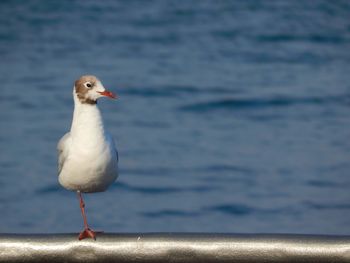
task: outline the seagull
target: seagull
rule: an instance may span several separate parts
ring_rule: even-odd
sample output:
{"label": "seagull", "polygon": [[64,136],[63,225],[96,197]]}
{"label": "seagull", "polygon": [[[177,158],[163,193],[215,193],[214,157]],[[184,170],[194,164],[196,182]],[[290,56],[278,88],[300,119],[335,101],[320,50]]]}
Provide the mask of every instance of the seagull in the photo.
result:
{"label": "seagull", "polygon": [[104,191],[118,178],[118,153],[112,136],[105,130],[100,110],[97,105],[97,100],[102,97],[117,98],[117,96],[111,92],[106,90],[98,78],[91,75],[85,75],[76,80],[73,88],[74,108],[73,118],[70,131],[63,136],[59,141],[57,146],[58,154],[58,181],[66,189],[77,192],[84,224],[84,230],[79,234],[78,239],[91,238],[95,240],[97,232],[93,231],[88,225],[85,213],[85,204],[82,197],[82,193],[91,193]]}

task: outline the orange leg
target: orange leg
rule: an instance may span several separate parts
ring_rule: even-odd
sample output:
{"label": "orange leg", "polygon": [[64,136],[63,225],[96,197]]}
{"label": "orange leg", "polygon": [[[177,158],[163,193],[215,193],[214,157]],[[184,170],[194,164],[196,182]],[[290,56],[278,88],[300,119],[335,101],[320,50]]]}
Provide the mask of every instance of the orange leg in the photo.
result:
{"label": "orange leg", "polygon": [[78,239],[81,240],[87,238],[91,238],[95,240],[96,240],[96,233],[99,233],[92,230],[88,227],[88,225],[85,213],[85,204],[83,200],[82,195],[80,191],[77,192],[80,203],[81,212],[83,217],[84,223],[84,229],[79,235]]}

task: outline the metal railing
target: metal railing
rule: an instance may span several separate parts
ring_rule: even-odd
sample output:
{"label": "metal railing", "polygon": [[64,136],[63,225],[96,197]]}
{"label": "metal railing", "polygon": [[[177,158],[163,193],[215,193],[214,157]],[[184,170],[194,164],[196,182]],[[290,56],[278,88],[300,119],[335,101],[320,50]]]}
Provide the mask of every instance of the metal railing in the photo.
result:
{"label": "metal railing", "polygon": [[0,262],[126,262],[251,262],[350,262],[350,236],[321,236],[299,235],[255,235],[211,234],[157,233],[159,234],[99,234],[96,241],[89,239],[78,241],[77,234],[38,234],[34,235],[12,234],[0,234]]}

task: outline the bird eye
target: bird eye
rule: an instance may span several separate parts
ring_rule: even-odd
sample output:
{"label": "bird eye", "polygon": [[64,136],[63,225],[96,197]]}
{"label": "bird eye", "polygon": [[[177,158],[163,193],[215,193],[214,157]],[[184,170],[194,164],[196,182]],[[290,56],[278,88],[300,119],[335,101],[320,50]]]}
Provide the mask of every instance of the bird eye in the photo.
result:
{"label": "bird eye", "polygon": [[86,87],[91,88],[93,86],[89,83],[86,83]]}

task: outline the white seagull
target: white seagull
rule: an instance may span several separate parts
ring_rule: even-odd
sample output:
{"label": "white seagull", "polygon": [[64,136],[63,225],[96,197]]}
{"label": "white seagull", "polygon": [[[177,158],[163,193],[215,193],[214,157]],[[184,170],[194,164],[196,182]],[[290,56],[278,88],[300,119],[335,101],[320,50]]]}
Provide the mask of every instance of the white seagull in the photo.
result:
{"label": "white seagull", "polygon": [[102,97],[107,97],[115,99],[116,95],[105,89],[99,79],[94,76],[81,76],[75,83],[73,91],[74,105],[74,113],[70,132],[66,133],[60,140],[57,146],[58,152],[58,179],[60,184],[67,189],[77,192],[80,203],[80,207],[84,222],[84,229],[79,235],[79,240],[90,237],[96,239],[96,232],[90,229],[87,223],[84,207],[85,205],[82,197],[82,193],[89,193],[105,191],[118,177],[118,154],[113,139],[110,134],[105,131],[101,114],[97,104],[97,100]]}

